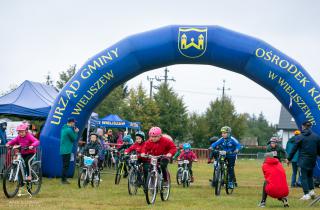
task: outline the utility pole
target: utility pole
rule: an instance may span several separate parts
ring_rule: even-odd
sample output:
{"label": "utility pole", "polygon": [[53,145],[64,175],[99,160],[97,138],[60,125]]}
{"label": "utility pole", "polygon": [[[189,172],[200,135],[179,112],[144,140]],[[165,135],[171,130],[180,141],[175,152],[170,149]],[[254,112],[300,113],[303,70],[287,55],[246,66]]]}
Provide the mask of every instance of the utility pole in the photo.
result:
{"label": "utility pole", "polygon": [[153,80],[157,78],[153,77],[153,78],[148,76],[147,75],[147,79],[150,83],[150,91],[149,96],[151,100],[152,96],[152,89],[157,87],[153,85]]}
{"label": "utility pole", "polygon": [[168,81],[175,81],[173,82],[177,81],[172,77],[173,78],[168,78],[168,73],[169,71],[167,67],[166,67],[164,71],[165,71],[165,75],[163,76],[157,77],[156,75],[155,79],[160,82],[163,81],[164,81],[167,86]]}
{"label": "utility pole", "polygon": [[222,88],[217,88],[217,90],[222,91],[222,107],[224,107],[225,93],[226,91],[230,91],[231,89],[230,88],[226,88],[225,86],[225,82],[226,82],[224,78],[223,80],[223,84]]}

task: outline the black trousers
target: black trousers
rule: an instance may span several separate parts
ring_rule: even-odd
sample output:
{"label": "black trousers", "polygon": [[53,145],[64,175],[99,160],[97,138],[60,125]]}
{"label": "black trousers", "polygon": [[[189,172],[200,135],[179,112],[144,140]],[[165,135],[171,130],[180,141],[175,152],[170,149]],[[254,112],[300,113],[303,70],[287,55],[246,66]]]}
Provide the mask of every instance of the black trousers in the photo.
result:
{"label": "black trousers", "polygon": [[61,177],[62,181],[66,181],[67,179],[67,173],[69,168],[70,162],[70,160],[71,154],[65,154],[61,155],[62,157],[62,175]]}
{"label": "black trousers", "polygon": [[160,166],[163,176],[164,181],[167,181],[168,180],[167,173],[167,168],[169,161],[169,159],[165,158],[164,158],[160,160]]}
{"label": "black trousers", "polygon": [[301,168],[301,182],[304,193],[304,194],[308,194],[310,190],[313,190],[314,189],[313,176],[313,169],[309,169]]}
{"label": "black trousers", "polygon": [[27,176],[31,175],[30,165],[35,156],[35,154],[23,154],[21,155],[24,160],[25,164],[26,170],[25,172]]}

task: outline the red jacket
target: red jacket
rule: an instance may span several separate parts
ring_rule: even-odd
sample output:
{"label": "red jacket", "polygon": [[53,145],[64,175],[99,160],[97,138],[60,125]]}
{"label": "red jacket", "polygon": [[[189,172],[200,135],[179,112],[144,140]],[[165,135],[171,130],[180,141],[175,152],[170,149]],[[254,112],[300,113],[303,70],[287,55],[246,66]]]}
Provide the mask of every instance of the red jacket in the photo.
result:
{"label": "red jacket", "polygon": [[288,184],[287,183],[285,171],[282,165],[277,158],[275,158],[267,157],[265,161],[262,166],[262,168],[266,182],[266,185],[265,190],[267,194],[268,195],[274,198],[282,198],[288,196],[289,192]]}
{"label": "red jacket", "polygon": [[[134,151],[136,151],[137,154],[140,155],[144,146],[145,146],[145,142],[143,142],[140,144],[136,142],[135,143],[123,152],[128,153],[130,153]],[[139,157],[140,160],[144,162],[148,162],[148,159],[146,158]]]}
{"label": "red jacket", "polygon": [[197,158],[194,152],[190,150],[190,151],[187,152],[183,151],[182,152],[179,157],[178,159],[185,160],[189,160],[191,162],[197,159]]}
{"label": "red jacket", "polygon": [[148,154],[156,156],[163,155],[165,155],[169,153],[173,156],[177,151],[177,149],[175,145],[172,141],[167,138],[162,136],[159,140],[160,141],[155,142],[151,141],[151,139],[150,138],[147,142],[146,140],[145,147],[142,149],[142,153]]}

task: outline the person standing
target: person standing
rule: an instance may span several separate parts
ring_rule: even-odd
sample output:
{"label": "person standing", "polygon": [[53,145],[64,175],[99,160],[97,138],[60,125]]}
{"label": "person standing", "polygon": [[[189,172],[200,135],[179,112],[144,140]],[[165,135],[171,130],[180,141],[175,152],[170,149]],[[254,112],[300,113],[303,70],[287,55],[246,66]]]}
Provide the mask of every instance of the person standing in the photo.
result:
{"label": "person standing", "polygon": [[6,127],[7,129],[7,122],[4,122],[0,123],[0,145],[5,145],[7,142]]}
{"label": "person standing", "polygon": [[299,150],[298,164],[301,168],[301,181],[304,194],[301,198],[301,200],[308,200],[315,197],[314,185],[313,180],[313,170],[316,164],[317,154],[319,155],[320,151],[320,137],[311,131],[312,124],[308,120],[302,124],[302,130],[301,134],[296,139],[294,146],[289,155],[288,160],[291,162],[296,152]]}
{"label": "person standing", "polygon": [[[297,151],[293,157],[292,161],[291,159],[292,167],[292,172],[291,183],[291,187],[298,187],[300,184],[301,186],[301,179],[300,172],[298,176],[298,180],[297,182],[298,166],[298,155],[299,151]],[[296,138],[301,134],[300,130],[295,130],[294,132],[294,136],[291,137],[288,141],[286,147],[286,151],[289,155],[292,150],[295,143]]]}
{"label": "person standing", "polygon": [[75,118],[71,117],[69,118],[68,119],[67,124],[62,127],[61,131],[60,150],[60,154],[62,158],[62,170],[61,183],[64,184],[70,184],[67,180],[67,173],[69,168],[71,155],[72,152],[73,144],[76,140],[78,136],[79,129],[75,126],[75,122],[76,124]]}

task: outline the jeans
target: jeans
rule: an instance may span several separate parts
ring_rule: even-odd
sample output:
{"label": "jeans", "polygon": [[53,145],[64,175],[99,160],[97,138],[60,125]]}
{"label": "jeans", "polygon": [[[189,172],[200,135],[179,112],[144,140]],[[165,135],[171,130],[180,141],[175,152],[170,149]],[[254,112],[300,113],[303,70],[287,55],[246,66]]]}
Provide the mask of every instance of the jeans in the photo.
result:
{"label": "jeans", "polygon": [[62,175],[61,177],[62,181],[66,181],[67,179],[67,175],[70,163],[70,160],[71,154],[65,154],[61,155],[62,157]]}
{"label": "jeans", "polygon": [[309,169],[301,168],[301,182],[304,194],[308,194],[309,192],[309,191],[314,189],[313,176],[313,169]]}
{"label": "jeans", "polygon": [[[292,170],[291,185],[292,187],[297,185],[297,183],[300,183],[301,185],[301,177],[299,172],[299,175],[298,172],[298,167],[297,162],[292,162]],[[297,182],[297,173],[298,174],[298,180]]]}

